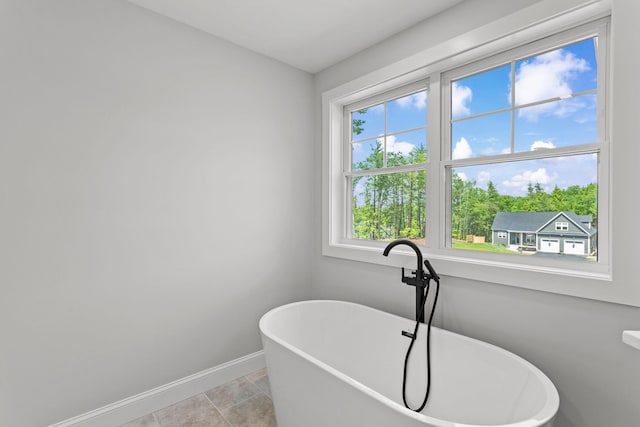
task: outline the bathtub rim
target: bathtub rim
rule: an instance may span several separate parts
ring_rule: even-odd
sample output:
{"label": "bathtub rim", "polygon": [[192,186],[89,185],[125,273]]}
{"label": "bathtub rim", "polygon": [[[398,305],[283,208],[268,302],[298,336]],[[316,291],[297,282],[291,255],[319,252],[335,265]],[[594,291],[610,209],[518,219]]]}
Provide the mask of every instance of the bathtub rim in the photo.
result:
{"label": "bathtub rim", "polygon": [[[259,329],[263,336],[331,374],[343,382],[353,387],[391,409],[415,420],[429,423],[437,427],[477,427],[479,425],[458,423],[433,417],[412,411],[389,398],[357,381],[320,360],[312,356],[278,337],[274,337],[274,331],[268,331],[268,319],[279,312],[295,306],[305,305],[332,304],[351,305],[383,315],[405,320],[410,319],[362,304],[347,301],[324,299],[314,299],[288,303],[274,308],[265,313],[259,320]],[[559,408],[559,395],[553,382],[538,368],[530,362],[514,353],[496,345],[444,329],[432,326],[445,334],[455,335],[459,338],[493,349],[525,365],[536,377],[540,381],[545,392],[546,400],[540,410],[534,415],[541,418],[529,419],[507,424],[496,424],[486,427],[532,427],[543,425],[553,419]]]}

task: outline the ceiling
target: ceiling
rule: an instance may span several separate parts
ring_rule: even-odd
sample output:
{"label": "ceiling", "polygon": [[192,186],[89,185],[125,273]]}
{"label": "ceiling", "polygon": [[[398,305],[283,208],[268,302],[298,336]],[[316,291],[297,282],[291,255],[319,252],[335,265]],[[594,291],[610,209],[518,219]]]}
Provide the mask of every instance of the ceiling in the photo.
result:
{"label": "ceiling", "polygon": [[130,2],[254,51],[276,59],[307,72],[315,73],[336,63],[464,0],[238,0],[129,0]]}

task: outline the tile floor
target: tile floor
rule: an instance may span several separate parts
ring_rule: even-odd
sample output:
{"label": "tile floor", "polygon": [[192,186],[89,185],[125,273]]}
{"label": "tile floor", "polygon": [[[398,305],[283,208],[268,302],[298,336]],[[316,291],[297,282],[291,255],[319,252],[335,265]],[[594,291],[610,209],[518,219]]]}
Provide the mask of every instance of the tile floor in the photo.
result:
{"label": "tile floor", "polygon": [[125,424],[120,427],[276,427],[276,423],[273,405],[270,394],[269,382],[266,369],[262,369],[244,376],[200,394],[149,414]]}

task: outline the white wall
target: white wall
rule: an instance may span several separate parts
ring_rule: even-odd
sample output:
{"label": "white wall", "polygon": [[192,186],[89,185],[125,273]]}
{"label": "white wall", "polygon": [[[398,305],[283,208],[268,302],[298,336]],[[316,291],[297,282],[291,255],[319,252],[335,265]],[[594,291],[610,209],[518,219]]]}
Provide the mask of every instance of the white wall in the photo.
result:
{"label": "white wall", "polygon": [[[315,112],[315,142],[313,105],[319,107],[320,93],[529,4],[534,0],[472,0],[430,21],[424,22],[315,76],[315,94],[311,76],[117,0],[1,0],[0,5],[0,321],[0,425],[39,426],[62,420],[260,349],[256,320],[270,307],[311,296],[357,301],[411,317],[413,310],[413,291],[400,283],[397,270],[320,256],[320,109]],[[640,311],[636,308],[445,277],[438,315],[439,325],[509,348],[535,363],[551,377],[562,395],[558,427],[632,426],[640,419],[640,354],[620,342],[621,329],[640,328]],[[614,85],[613,89],[614,224],[634,223],[637,206],[629,180],[640,158],[635,138],[640,86],[635,75],[640,66],[636,51],[638,5],[628,0],[614,0]],[[638,281],[634,243],[614,227],[615,281]],[[307,241],[308,230],[314,231],[314,242]]]}
{"label": "white wall", "polygon": [[[559,390],[561,402],[556,427],[572,427],[635,426],[640,418],[640,353],[621,342],[622,329],[640,329],[640,308],[631,307],[468,280],[444,277],[436,321],[443,327],[502,346],[528,359],[548,374]],[[636,223],[638,210],[635,172],[640,156],[636,135],[640,84],[637,78],[640,60],[636,54],[640,5],[627,0],[615,0],[613,4],[613,121],[613,196],[614,282],[603,286],[632,281],[640,286],[637,243],[626,235],[628,228],[615,225]],[[316,100],[324,92],[480,26],[537,1],[533,0],[472,0],[391,38],[316,75]],[[413,316],[413,291],[400,283],[397,269],[321,257],[320,179],[321,163],[316,161],[316,239],[312,281],[313,298],[332,298],[360,302],[409,317]],[[320,108],[316,109],[316,158],[320,158]],[[582,0],[568,1],[563,3],[579,5]]]}
{"label": "white wall", "polygon": [[313,116],[312,76],[164,18],[120,0],[2,0],[0,10],[0,426],[42,426],[88,411],[261,349],[257,321],[270,307],[310,297],[308,231],[312,228]]}

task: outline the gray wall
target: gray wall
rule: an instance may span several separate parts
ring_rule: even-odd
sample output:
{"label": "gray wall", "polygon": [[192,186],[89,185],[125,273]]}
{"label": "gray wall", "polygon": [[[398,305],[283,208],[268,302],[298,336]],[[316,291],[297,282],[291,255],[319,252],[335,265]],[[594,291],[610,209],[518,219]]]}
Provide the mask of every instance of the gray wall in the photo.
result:
{"label": "gray wall", "polygon": [[[629,427],[638,425],[640,418],[640,353],[621,342],[622,329],[640,329],[640,312],[638,308],[449,277],[444,277],[436,321],[443,327],[502,346],[532,361],[551,378],[559,390],[561,402],[556,427]],[[613,5],[613,69],[615,78],[613,88],[613,177],[612,212],[614,224],[635,223],[636,201],[628,194],[636,194],[634,171],[640,158],[636,134],[640,86],[636,72],[640,67],[638,55],[631,55],[637,35],[637,23],[640,18],[640,5],[626,0],[616,0]],[[316,75],[316,100],[325,91],[500,17],[536,1],[472,0],[414,27]],[[399,282],[399,271],[385,267],[321,257],[321,219],[319,213],[316,217],[316,239],[313,269],[313,297],[339,299],[359,302],[409,317],[413,315],[413,291]],[[627,281],[638,282],[637,249],[625,237],[622,230],[614,227],[614,283],[602,283],[608,287]],[[321,164],[316,161],[316,212],[320,212]],[[317,142],[316,155],[320,159],[320,106],[316,111]]]}
{"label": "gray wall", "polygon": [[[309,297],[356,301],[411,317],[414,292],[400,283],[398,270],[320,256],[320,109],[320,93],[527,5],[533,0],[474,0],[408,30],[315,76],[315,93],[309,75],[155,15],[120,0],[4,0],[0,2],[0,230],[0,426],[41,426],[85,412],[260,349],[256,321],[270,307]],[[445,277],[437,322],[447,328],[503,346],[533,361],[553,379],[562,395],[558,427],[633,426],[640,417],[640,354],[619,341],[622,328],[640,328],[640,311],[636,308]],[[633,186],[627,183],[640,158],[635,139],[640,83],[634,78],[640,59],[634,53],[639,11],[634,1],[614,1],[614,139],[614,223],[633,223]],[[634,251],[616,251],[616,281],[637,281]]]}
{"label": "gray wall", "polygon": [[256,322],[270,307],[310,297],[308,232],[311,228],[313,140],[312,76],[164,18],[120,0],[4,0],[0,2],[0,306],[0,426],[40,427],[85,412],[262,349]]}

